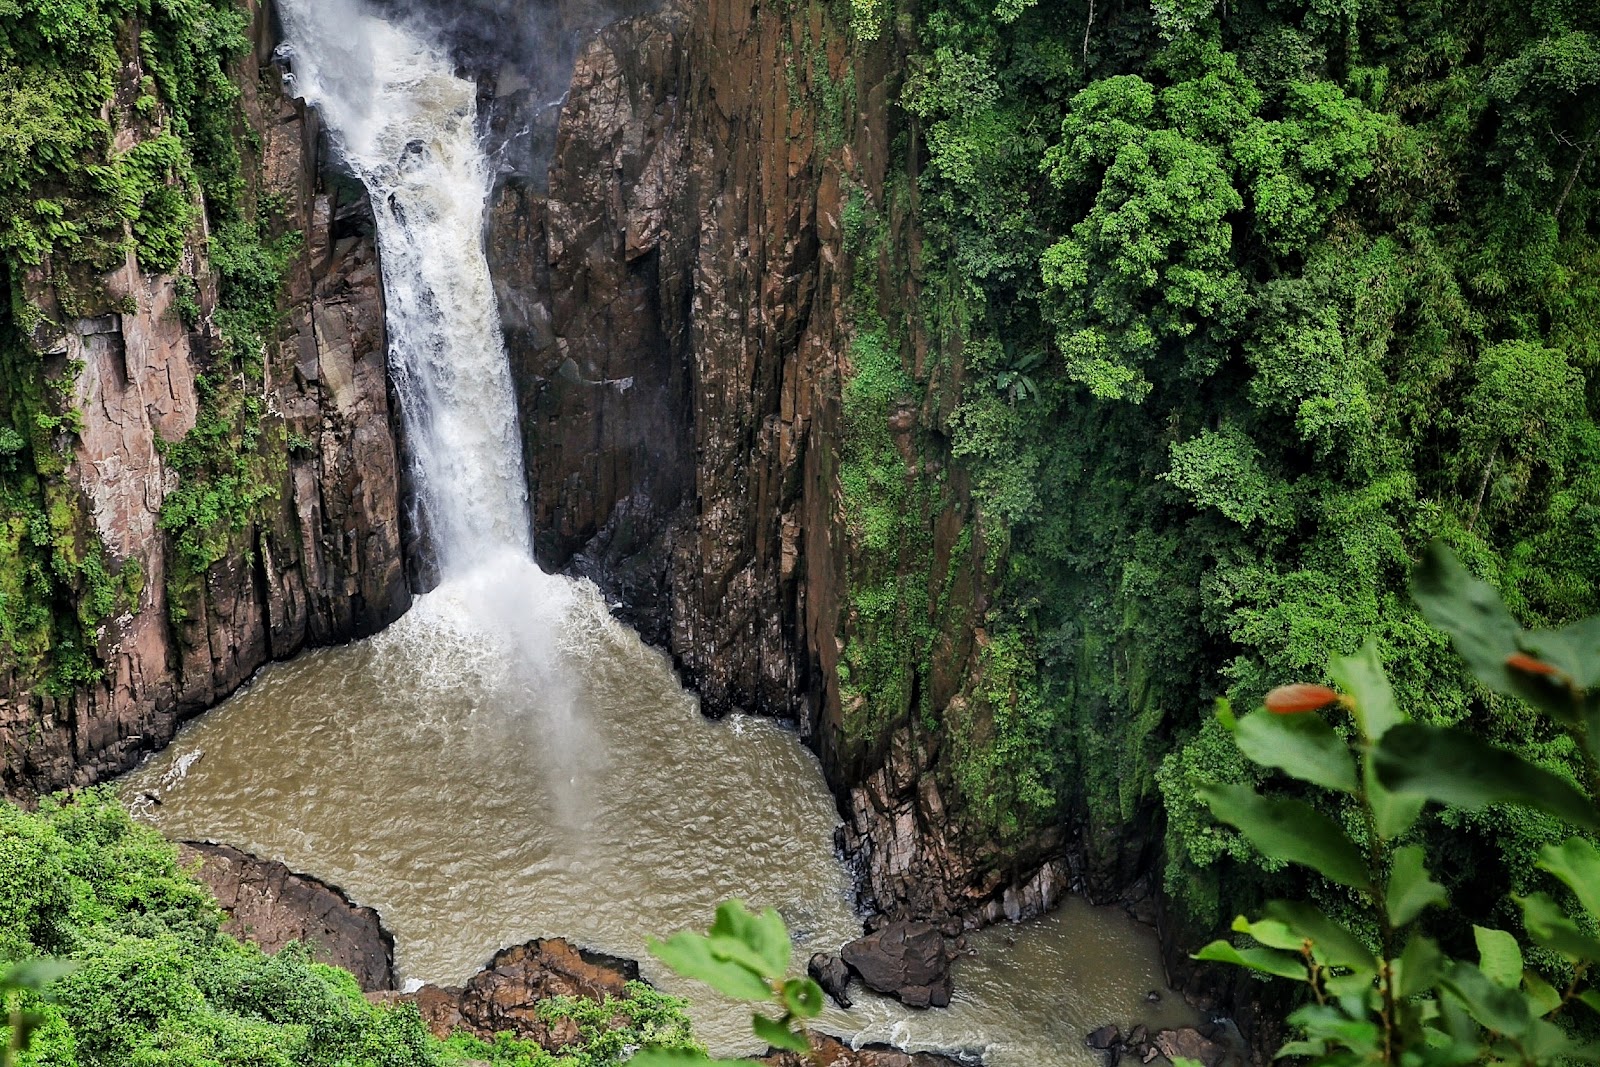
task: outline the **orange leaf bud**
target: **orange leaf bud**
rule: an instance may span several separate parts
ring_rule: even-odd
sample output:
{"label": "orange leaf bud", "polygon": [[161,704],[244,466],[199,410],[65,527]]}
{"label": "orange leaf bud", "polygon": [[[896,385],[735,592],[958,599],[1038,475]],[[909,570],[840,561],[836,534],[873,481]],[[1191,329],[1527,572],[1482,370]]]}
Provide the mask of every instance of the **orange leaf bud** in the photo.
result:
{"label": "orange leaf bud", "polygon": [[1525,653],[1517,652],[1507,657],[1505,663],[1509,668],[1526,673],[1557,677],[1564,677],[1564,672],[1549,664]]}
{"label": "orange leaf bud", "polygon": [[1314,711],[1339,701],[1339,694],[1327,686],[1311,684],[1293,684],[1278,687],[1269,692],[1264,700],[1267,711],[1277,714],[1296,714]]}

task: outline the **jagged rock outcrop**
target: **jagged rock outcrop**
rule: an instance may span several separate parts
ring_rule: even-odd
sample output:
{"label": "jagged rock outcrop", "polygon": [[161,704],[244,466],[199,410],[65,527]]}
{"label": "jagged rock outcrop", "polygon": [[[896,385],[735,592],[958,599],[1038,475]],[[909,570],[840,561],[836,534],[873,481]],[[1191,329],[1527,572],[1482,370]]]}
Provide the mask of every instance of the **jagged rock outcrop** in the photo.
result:
{"label": "jagged rock outcrop", "polygon": [[222,930],[274,953],[292,941],[306,945],[316,960],[351,971],[364,992],[394,989],[394,942],[374,909],[356,906],[341,890],[311,877],[295,873],[280,862],[264,860],[230,846],[207,843],[182,843],[179,847],[179,861],[210,889],[227,917]]}
{"label": "jagged rock outcrop", "polygon": [[[282,204],[286,225],[305,236],[284,288],[287,322],[265,356],[261,456],[274,490],[245,529],[233,533],[229,553],[190,588],[173,591],[174,535],[160,525],[163,504],[178,482],[160,443],[177,441],[193,428],[200,411],[199,381],[211,367],[218,338],[210,318],[217,296],[203,232],[190,236],[184,267],[199,280],[198,293],[182,295],[178,277],[142,273],[134,260],[64,300],[64,284],[46,265],[23,282],[29,299],[55,327],[40,327],[33,339],[48,376],[73,382],[72,404],[82,417],[62,481],[74,499],[78,523],[104,544],[113,569],[138,568],[137,608],[104,622],[94,650],[104,676],[64,696],[47,694],[13,664],[0,664],[0,744],[5,792],[30,793],[95,781],[131,767],[140,754],[168,742],[182,719],[217,703],[272,658],[377,631],[410,604],[402,567],[398,455],[387,390],[382,296],[374,240],[360,227],[360,199],[319,182],[318,130],[302,106],[284,96],[271,56],[271,12],[255,8],[256,51],[239,62],[245,117],[259,139],[259,151],[246,152],[247,187]],[[121,74],[134,96],[145,72],[133,62]],[[194,300],[198,322],[179,311],[184,299]]]}
{"label": "jagged rock outcrop", "polygon": [[539,1002],[557,996],[580,997],[596,1001],[626,996],[628,982],[640,977],[636,962],[590,952],[558,938],[532,941],[502,950],[460,989],[426,985],[414,993],[381,995],[381,1003],[413,1003],[436,1036],[442,1039],[461,1029],[487,1040],[502,1032],[537,1043],[554,1054],[579,1038],[577,1026],[569,1020],[548,1020],[540,1017]]}

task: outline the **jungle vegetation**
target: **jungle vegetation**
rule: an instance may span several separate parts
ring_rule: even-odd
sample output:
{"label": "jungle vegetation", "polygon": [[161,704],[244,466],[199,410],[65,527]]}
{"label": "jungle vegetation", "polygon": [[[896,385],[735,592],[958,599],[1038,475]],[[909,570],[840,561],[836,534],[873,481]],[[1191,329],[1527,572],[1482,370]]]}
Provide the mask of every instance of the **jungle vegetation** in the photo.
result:
{"label": "jungle vegetation", "polygon": [[[911,40],[898,147],[916,183],[923,248],[920,314],[963,383],[958,402],[933,404],[952,459],[971,479],[993,592],[979,693],[992,724],[976,743],[957,722],[943,724],[959,803],[978,835],[1017,840],[1055,821],[1086,815],[1094,826],[1163,825],[1167,897],[1196,934],[1219,927],[1239,908],[1306,879],[1210,816],[1201,787],[1264,780],[1209,710],[1218,696],[1248,708],[1281,683],[1328,681],[1328,655],[1353,656],[1368,637],[1400,703],[1429,726],[1459,725],[1570,780],[1582,773],[1572,739],[1471,675],[1405,593],[1412,562],[1437,538],[1500,592],[1520,625],[1556,626],[1600,611],[1600,8],[1583,0],[924,0],[913,13],[857,0],[851,11],[857,36]],[[1448,892],[1515,921],[1506,894],[1532,890],[1542,849],[1561,833],[1548,812],[1444,806],[1421,816]],[[899,397],[916,404],[938,383],[901,376]],[[875,311],[861,330],[876,339],[884,317]]]}
{"label": "jungle vegetation", "polygon": [[[52,981],[37,988],[5,991],[14,1018],[30,1017],[27,1047],[16,1061],[26,1067],[449,1067],[471,1061],[503,1067],[611,1067],[644,1043],[685,1054],[700,1054],[679,1001],[634,982],[626,998],[602,1003],[578,998],[553,998],[540,1004],[548,1019],[572,1019],[580,1036],[558,1056],[506,1035],[491,1044],[461,1032],[442,1043],[431,1034],[413,1006],[380,1007],[367,1002],[351,973],[315,962],[307,948],[294,944],[271,956],[220,931],[223,916],[210,892],[180,867],[176,848],[153,830],[135,824],[108,789],[46,799],[35,813],[0,804],[0,967],[44,959],[53,961]],[[16,1037],[9,1024],[0,1027],[0,1043]]]}

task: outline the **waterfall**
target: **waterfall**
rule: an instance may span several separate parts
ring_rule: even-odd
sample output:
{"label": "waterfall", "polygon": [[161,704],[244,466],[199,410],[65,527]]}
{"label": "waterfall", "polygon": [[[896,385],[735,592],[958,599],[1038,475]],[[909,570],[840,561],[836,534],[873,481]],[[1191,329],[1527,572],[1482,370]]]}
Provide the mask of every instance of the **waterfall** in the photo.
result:
{"label": "waterfall", "polygon": [[383,20],[356,0],[286,0],[281,4],[294,91],[318,110],[342,159],[368,189],[376,219],[390,338],[389,367],[414,460],[415,506],[433,543],[443,580],[464,574],[493,553],[530,556],[529,524],[512,385],[483,240],[493,169],[479,142],[475,85],[456,76],[450,56],[409,28]]}
{"label": "waterfall", "polygon": [[[383,19],[360,0],[280,0],[291,90],[317,110],[339,156],[369,192],[376,221],[389,335],[388,365],[411,453],[415,508],[435,550],[441,583],[375,642],[408,676],[394,680],[423,694],[478,693],[497,724],[524,721],[537,732],[548,756],[539,768],[561,811],[575,812],[587,778],[604,758],[580,711],[586,657],[618,630],[593,586],[546,574],[534,563],[513,386],[483,241],[494,170],[480,142],[475,84],[456,76],[451,58],[416,27]],[[425,699],[416,713],[430,713]]]}

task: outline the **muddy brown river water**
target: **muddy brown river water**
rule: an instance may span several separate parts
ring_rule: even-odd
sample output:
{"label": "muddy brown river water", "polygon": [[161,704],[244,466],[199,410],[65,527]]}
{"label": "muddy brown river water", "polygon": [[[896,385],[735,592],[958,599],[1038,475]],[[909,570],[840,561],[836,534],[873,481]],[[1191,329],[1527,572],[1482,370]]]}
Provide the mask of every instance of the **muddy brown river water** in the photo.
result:
{"label": "muddy brown river water", "polygon": [[[172,837],[228,842],[323,878],[379,910],[395,937],[401,978],[459,984],[501,947],[539,936],[563,936],[605,952],[641,959],[647,978],[691,1000],[696,1031],[719,1054],[757,1052],[747,1030],[748,1012],[655,967],[644,951],[645,936],[707,923],[717,902],[735,896],[780,909],[795,934],[797,967],[815,950],[833,951],[862,931],[832,839],[838,817],[816,761],[791,730],[762,719],[707,721],[662,656],[612,620],[591,589],[529,569],[526,580],[541,588],[539,618],[526,628],[545,650],[533,666],[507,661],[520,652],[471,619],[504,568],[436,590],[389,631],[360,644],[318,652],[264,670],[248,689],[186,728],[174,745],[123,780],[122,790],[141,818]],[[1153,933],[1119,912],[1073,901],[1039,922],[980,931],[955,970],[956,1001],[949,1009],[918,1012],[865,993],[849,1013],[830,1007],[821,1028],[861,1040],[977,1053],[996,1067],[1097,1064],[1082,1035],[1108,1021],[1176,1024],[1194,1021],[1175,993],[1151,1008],[1145,994],[1164,985]]]}

